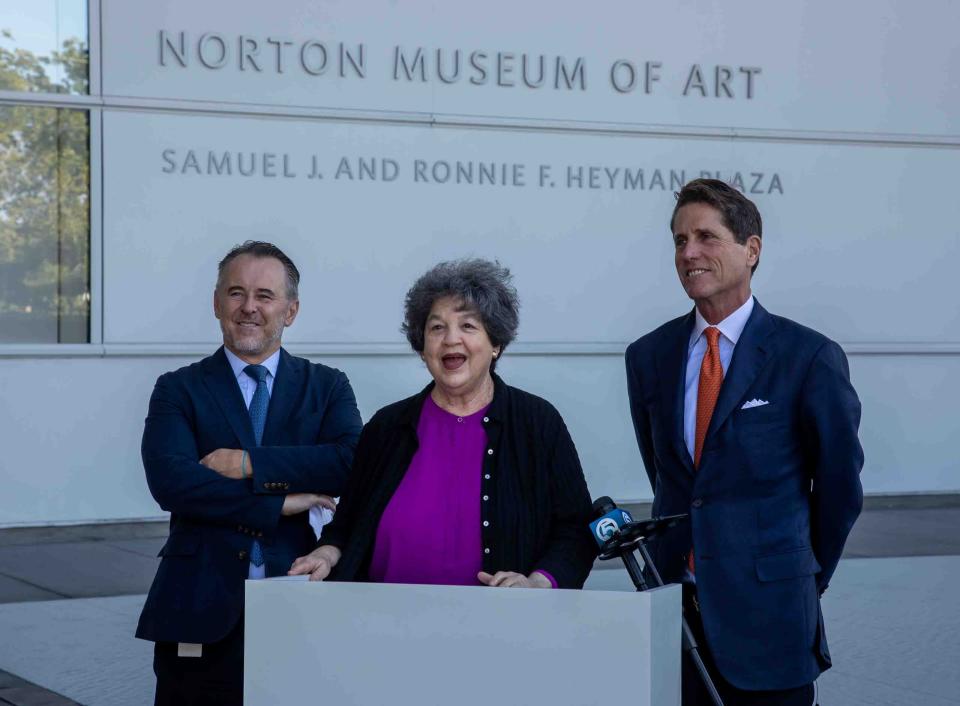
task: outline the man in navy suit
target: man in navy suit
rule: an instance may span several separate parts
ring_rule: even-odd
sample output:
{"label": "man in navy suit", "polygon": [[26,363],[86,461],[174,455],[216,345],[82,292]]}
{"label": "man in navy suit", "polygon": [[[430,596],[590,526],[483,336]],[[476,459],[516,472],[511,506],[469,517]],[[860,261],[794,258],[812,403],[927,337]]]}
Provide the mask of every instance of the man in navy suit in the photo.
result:
{"label": "man in navy suit", "polygon": [[[861,509],[863,453],[858,438],[860,403],[850,383],[846,357],[839,345],[815,331],[768,312],[751,296],[751,279],[761,253],[761,217],[755,205],[740,192],[718,180],[694,180],[679,191],[671,222],[677,271],[683,288],[695,304],[693,311],[662,326],[631,344],[626,354],[629,401],[640,452],[654,492],[653,516],[689,513],[690,521],[663,536],[653,546],[653,558],[666,582],[683,582],[685,614],[699,642],[703,658],[726,704],[811,705],[816,677],[831,665],[819,601],[839,561],[845,541]],[[683,705],[711,703],[687,657],[683,663]]]}
{"label": "man in navy suit", "polygon": [[300,276],[295,264],[275,245],[250,240],[230,251],[220,263],[213,303],[223,333],[223,346],[209,358],[159,377],[151,398],[142,443],[142,456],[149,489],[161,507],[170,512],[170,535],[160,554],[162,559],[139,621],[137,637],[155,642],[156,704],[242,704],[243,675],[243,614],[244,580],[286,574],[295,558],[316,546],[307,512],[313,507],[336,509],[331,498],[341,493],[362,426],[352,387],[343,372],[290,355],[280,347],[284,328],[292,324],[299,310],[298,287]]}

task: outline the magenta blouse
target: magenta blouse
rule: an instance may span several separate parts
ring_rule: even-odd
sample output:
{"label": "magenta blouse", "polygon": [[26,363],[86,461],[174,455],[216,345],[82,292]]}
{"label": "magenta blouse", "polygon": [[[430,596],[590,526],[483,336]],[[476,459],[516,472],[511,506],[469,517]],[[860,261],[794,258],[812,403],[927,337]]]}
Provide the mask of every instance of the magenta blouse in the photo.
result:
{"label": "magenta blouse", "polygon": [[402,481],[384,511],[377,529],[368,578],[377,582],[456,585],[481,585],[476,574],[482,570],[480,502],[482,462],[486,441],[482,420],[486,408],[466,417],[458,417],[443,410],[427,395],[417,427],[419,446]]}

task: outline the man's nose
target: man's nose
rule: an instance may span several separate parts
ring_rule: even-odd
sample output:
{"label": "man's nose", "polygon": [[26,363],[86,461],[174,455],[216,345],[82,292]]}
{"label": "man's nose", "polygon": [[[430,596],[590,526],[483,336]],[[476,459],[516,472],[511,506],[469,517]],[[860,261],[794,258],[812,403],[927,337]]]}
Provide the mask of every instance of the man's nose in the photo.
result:
{"label": "man's nose", "polygon": [[253,296],[245,297],[242,303],[242,310],[246,312],[252,312],[256,310],[256,298]]}
{"label": "man's nose", "polygon": [[695,242],[688,242],[681,246],[679,250],[679,254],[682,259],[687,260],[696,258],[699,254],[699,247]]}

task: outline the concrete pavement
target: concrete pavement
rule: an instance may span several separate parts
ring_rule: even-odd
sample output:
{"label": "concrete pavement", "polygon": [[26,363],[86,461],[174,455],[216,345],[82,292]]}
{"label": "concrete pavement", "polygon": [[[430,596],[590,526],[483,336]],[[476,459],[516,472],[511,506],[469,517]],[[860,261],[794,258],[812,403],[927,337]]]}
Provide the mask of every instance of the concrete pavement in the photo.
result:
{"label": "concrete pavement", "polygon": [[[0,530],[0,651],[0,705],[30,706],[75,704],[130,705],[152,702],[151,645],[132,637],[143,598],[157,567],[156,555],[167,536],[164,522],[80,527]],[[850,537],[844,559],[823,602],[835,667],[819,681],[822,705],[909,704],[923,702],[925,706],[960,704],[960,610],[954,598],[960,577],[960,508],[948,501],[916,501],[919,506],[890,508],[872,499]],[[588,590],[632,590],[629,578],[617,562],[606,562],[591,574]],[[645,508],[635,508],[639,517],[649,513]]]}

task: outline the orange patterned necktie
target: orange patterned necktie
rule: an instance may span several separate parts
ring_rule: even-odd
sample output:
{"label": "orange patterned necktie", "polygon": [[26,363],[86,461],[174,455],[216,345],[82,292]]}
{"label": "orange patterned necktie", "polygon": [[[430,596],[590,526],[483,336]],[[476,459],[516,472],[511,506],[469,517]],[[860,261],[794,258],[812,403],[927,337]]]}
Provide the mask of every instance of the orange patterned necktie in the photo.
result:
{"label": "orange patterned necktie", "polygon": [[[704,356],[700,370],[697,400],[696,421],[694,447],[694,467],[699,468],[704,441],[719,394],[723,379],[723,372],[718,346],[720,331],[714,327],[709,327],[704,330],[707,340],[707,350]],[[694,552],[692,547],[688,555],[688,568],[694,573]]]}
{"label": "orange patterned necktie", "polygon": [[699,468],[704,441],[719,394],[723,379],[723,373],[718,346],[720,331],[714,327],[707,327],[704,332],[707,339],[707,350],[704,356],[700,370],[697,402],[694,453],[694,467]]}

